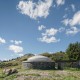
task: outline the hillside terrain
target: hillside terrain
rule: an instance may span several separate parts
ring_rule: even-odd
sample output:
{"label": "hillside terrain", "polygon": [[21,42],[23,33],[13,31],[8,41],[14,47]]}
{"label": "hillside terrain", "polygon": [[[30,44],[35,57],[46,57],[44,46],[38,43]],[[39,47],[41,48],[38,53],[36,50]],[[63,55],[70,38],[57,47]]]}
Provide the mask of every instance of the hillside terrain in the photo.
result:
{"label": "hillside terrain", "polygon": [[[30,57],[34,56],[34,54],[25,54],[24,56],[15,58],[10,60],[4,61],[0,61],[0,80],[80,80],[80,68],[77,68],[69,67],[72,66],[72,63],[67,64],[67,65],[71,65],[68,67],[67,66],[62,70],[55,70],[57,69],[53,70],[41,70],[37,69],[39,70],[35,69],[36,70],[32,69],[27,69],[27,70],[22,68],[22,61],[25,61]],[[80,53],[80,43],[72,43],[74,44],[70,44],[66,51],[67,52],[62,52],[62,51],[54,53],[48,53],[48,52],[40,54],[38,55],[42,55],[48,57],[53,61],[58,61],[62,60],[63,61],[68,60],[66,61],[74,60],[78,60],[79,62],[80,58],[80,55],[79,57]],[[8,76],[7,74],[6,76],[6,74],[5,70],[10,71],[11,71]],[[15,71],[12,71],[13,69]]]}

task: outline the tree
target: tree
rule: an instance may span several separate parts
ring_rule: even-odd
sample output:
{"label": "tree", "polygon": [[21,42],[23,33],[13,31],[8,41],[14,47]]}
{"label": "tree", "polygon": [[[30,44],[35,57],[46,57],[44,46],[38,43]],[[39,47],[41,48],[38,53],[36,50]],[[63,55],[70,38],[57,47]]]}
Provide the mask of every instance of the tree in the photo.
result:
{"label": "tree", "polygon": [[59,51],[61,52],[57,52],[53,54],[52,55],[51,59],[54,60],[68,60],[67,54],[64,53],[66,52]]}
{"label": "tree", "polygon": [[47,57],[52,57],[50,56],[52,55],[47,52],[40,54]]}
{"label": "tree", "polygon": [[68,47],[66,51],[67,54],[70,60],[80,60],[80,43],[78,42],[74,43],[71,43]]}

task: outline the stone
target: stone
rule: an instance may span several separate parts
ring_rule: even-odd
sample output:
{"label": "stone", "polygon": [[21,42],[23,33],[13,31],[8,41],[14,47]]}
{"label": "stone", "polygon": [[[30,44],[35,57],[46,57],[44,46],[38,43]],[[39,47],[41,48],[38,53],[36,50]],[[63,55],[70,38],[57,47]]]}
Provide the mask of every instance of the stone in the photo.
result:
{"label": "stone", "polygon": [[7,76],[13,74],[14,73],[18,73],[17,69],[13,69],[15,68],[11,69],[5,69],[4,68],[3,73],[7,75]]}
{"label": "stone", "polygon": [[18,73],[17,69],[13,68],[12,71],[12,73]]}
{"label": "stone", "polygon": [[7,75],[11,75],[12,73],[12,69],[5,69],[4,68],[3,73]]}

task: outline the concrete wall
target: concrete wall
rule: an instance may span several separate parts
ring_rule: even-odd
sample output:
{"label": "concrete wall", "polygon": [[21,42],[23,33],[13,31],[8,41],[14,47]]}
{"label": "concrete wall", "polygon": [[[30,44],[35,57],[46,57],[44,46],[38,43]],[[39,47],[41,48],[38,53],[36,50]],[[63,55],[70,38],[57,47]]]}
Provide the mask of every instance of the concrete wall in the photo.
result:
{"label": "concrete wall", "polygon": [[72,62],[68,61],[68,62],[63,61],[65,62],[60,62],[60,61],[56,63],[57,65],[57,69],[63,69],[68,67],[69,69],[69,67],[74,68],[80,68],[80,60],[78,61],[74,61],[76,62],[70,61]]}
{"label": "concrete wall", "polygon": [[55,69],[55,63],[53,62],[23,62],[22,64],[23,68],[28,69]]}
{"label": "concrete wall", "polygon": [[54,62],[22,62],[22,67],[25,69],[56,69],[54,68],[59,69],[63,69],[69,67],[76,68],[80,68],[80,60],[78,61],[72,62],[68,61],[64,62],[66,61],[60,62],[62,61]]}

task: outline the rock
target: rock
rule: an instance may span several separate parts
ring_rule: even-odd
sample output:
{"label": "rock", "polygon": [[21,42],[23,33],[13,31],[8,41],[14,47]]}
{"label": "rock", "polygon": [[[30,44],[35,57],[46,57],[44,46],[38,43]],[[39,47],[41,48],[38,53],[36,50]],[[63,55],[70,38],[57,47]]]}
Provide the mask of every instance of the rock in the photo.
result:
{"label": "rock", "polygon": [[12,73],[12,69],[5,69],[4,68],[3,73],[7,75],[11,75]]}
{"label": "rock", "polygon": [[7,76],[13,74],[14,73],[18,73],[17,69],[5,69],[4,68],[3,73],[7,75]]}
{"label": "rock", "polygon": [[12,69],[12,73],[18,73],[17,69],[13,68],[15,69]]}

